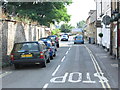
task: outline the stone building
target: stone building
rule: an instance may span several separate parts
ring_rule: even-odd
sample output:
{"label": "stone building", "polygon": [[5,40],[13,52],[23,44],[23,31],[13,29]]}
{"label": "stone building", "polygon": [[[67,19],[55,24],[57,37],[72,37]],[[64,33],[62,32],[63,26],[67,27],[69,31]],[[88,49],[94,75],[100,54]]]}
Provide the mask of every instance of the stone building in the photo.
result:
{"label": "stone building", "polygon": [[116,58],[120,58],[120,0],[111,0],[111,6],[112,4],[111,9],[112,13],[111,14],[111,47],[110,54],[116,57]]}
{"label": "stone building", "polygon": [[[90,10],[89,15],[89,16],[86,21],[87,26],[85,30],[86,30],[85,35],[88,39],[90,43],[97,43],[96,42],[96,25],[95,27],[96,23],[96,10]],[[91,41],[92,39],[92,42]]]}

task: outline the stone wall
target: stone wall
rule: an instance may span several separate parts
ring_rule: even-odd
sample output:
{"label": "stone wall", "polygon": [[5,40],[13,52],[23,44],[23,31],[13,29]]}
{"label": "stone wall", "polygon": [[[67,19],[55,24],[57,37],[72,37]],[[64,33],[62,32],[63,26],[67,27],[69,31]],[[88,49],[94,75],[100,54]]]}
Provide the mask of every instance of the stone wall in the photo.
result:
{"label": "stone wall", "polygon": [[2,64],[2,22],[0,20],[0,67]]}
{"label": "stone wall", "polygon": [[0,22],[0,43],[1,41],[0,45],[0,49],[2,53],[0,53],[0,58],[3,63],[8,63],[9,61],[9,56],[13,47],[14,43],[26,41],[38,41],[39,38],[48,36],[47,32],[45,31],[45,27],[37,26],[29,24],[27,24],[20,22],[14,22],[2,21],[4,22]]}
{"label": "stone wall", "polygon": [[2,60],[5,60],[2,62],[7,63],[7,55],[8,47],[7,49],[8,46],[7,45],[8,41],[7,43],[8,37],[8,22],[3,22],[2,25]]}

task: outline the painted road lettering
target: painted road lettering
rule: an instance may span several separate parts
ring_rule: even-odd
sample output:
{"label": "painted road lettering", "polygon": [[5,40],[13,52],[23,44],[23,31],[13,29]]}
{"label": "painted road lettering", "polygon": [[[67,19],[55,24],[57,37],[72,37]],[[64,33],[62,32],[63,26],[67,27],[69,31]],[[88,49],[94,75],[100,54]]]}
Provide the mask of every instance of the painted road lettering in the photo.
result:
{"label": "painted road lettering", "polygon": [[[97,73],[94,73],[94,76],[99,78],[104,82],[108,82],[108,79],[107,78],[102,75],[104,74],[101,75]],[[99,82],[101,82],[100,80]]]}
{"label": "painted road lettering", "polygon": [[87,80],[82,82],[85,83],[96,83],[96,81],[92,81],[90,77],[90,74],[88,73],[86,74]]}
{"label": "painted road lettering", "polygon": [[[74,73],[70,73],[68,80],[68,82],[76,83],[81,82],[82,78],[82,73],[76,72],[72,72]],[[77,74],[78,76],[78,80],[73,80],[73,76]]]}
{"label": "painted road lettering", "polygon": [[[52,83],[65,83],[66,79],[68,75],[68,72],[67,74],[66,72],[64,76],[56,77],[53,78],[49,81]],[[60,80],[59,81],[59,79],[60,79]]]}
{"label": "painted road lettering", "polygon": [[[51,83],[65,83],[67,81],[72,83],[79,83],[79,82],[82,82],[82,83],[96,83],[96,81],[92,81],[89,73],[86,73],[86,80],[84,80],[82,81],[82,73],[79,72],[74,72],[69,74],[69,73],[65,73],[64,76],[54,77],[50,80]],[[75,81],[74,78],[72,77],[77,76],[77,79]],[[68,80],[66,80],[68,76]],[[95,74],[96,75],[96,74]],[[97,77],[97,76],[96,76]]]}

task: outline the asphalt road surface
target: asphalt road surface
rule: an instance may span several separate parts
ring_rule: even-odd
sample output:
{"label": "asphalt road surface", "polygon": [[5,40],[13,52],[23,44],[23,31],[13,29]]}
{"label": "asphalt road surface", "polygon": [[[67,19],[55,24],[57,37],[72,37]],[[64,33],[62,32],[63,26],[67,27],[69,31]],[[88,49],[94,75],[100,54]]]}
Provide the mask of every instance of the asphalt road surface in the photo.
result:
{"label": "asphalt road surface", "polygon": [[17,70],[15,70],[13,66],[3,69],[3,73],[0,75],[0,79],[2,79],[2,88],[43,88],[44,90],[50,88],[104,88],[104,90],[112,90],[112,88],[118,88],[118,82],[114,81],[115,80],[113,79],[118,77],[117,73],[115,77],[111,77],[107,74],[107,71],[102,70],[102,68],[103,66],[99,64],[98,60],[95,57],[93,53],[89,48],[86,43],[84,44],[73,44],[73,37],[70,37],[69,41],[64,41],[60,42],[60,47],[57,52],[57,56],[49,63],[48,63],[46,68],[41,68],[38,66],[37,65],[25,66]]}

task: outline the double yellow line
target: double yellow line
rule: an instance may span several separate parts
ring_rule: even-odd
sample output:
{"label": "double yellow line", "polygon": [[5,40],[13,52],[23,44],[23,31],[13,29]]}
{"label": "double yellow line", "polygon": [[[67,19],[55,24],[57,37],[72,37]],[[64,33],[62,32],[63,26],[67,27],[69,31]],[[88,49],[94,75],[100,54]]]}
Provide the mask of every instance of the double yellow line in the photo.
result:
{"label": "double yellow line", "polygon": [[104,75],[104,74],[101,69],[97,61],[89,48],[85,45],[84,45],[87,50],[89,53],[95,68],[96,72],[94,75],[95,76],[99,78],[100,79],[100,83],[101,83],[103,88],[105,89],[103,90],[112,90],[110,84],[109,85],[108,80]]}

